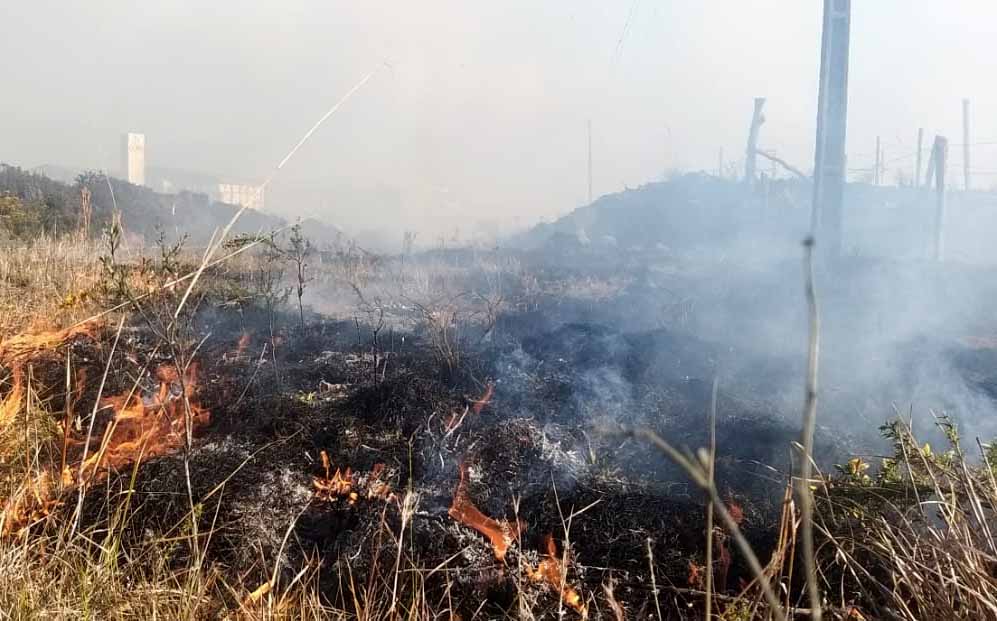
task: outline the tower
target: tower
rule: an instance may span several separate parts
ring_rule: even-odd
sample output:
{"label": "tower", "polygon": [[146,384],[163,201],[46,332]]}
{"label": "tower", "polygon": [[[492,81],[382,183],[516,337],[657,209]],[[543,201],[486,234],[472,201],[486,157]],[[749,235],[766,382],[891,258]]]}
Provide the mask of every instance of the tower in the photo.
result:
{"label": "tower", "polygon": [[128,182],[137,185],[145,185],[145,135],[140,133],[134,133],[130,132],[123,135],[122,140],[122,172]]}

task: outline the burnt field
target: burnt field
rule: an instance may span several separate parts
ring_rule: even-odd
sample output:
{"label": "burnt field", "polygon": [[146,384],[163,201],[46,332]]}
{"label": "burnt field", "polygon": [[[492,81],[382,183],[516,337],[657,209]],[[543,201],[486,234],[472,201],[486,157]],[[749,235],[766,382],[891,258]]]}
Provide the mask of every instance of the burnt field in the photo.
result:
{"label": "burnt field", "polygon": [[[780,603],[805,618],[797,510],[791,486],[798,462],[808,336],[802,263],[795,245],[761,263],[691,249],[548,246],[526,250],[440,250],[403,257],[380,257],[351,248],[312,258],[299,307],[293,267],[264,247],[207,271],[196,290],[169,284],[197,267],[182,254],[122,263],[93,284],[91,301],[59,301],[64,330],[23,329],[0,344],[7,381],[3,399],[5,500],[2,527],[8,561],[49,593],[4,603],[25,613],[88,608],[102,617],[309,618],[702,618],[709,592],[714,612],[733,619],[768,616],[761,580],[773,585]],[[842,618],[923,618],[951,603],[944,588],[896,574],[897,543],[935,528],[937,546],[966,546],[966,559],[950,567],[977,590],[991,588],[985,531],[994,507],[988,456],[996,368],[986,307],[988,270],[854,258],[818,271],[824,345],[814,455],[818,561],[829,613]],[[711,411],[715,417],[714,489],[734,527],[708,514],[709,494],[646,438],[653,433],[691,455],[711,443]],[[759,576],[736,540],[741,535],[764,567]],[[905,552],[917,568],[933,553],[913,545]],[[91,318],[116,297],[123,312]],[[952,509],[924,509],[948,495]],[[72,569],[64,574],[50,568],[52,557]],[[896,602],[917,599],[905,613]]]}

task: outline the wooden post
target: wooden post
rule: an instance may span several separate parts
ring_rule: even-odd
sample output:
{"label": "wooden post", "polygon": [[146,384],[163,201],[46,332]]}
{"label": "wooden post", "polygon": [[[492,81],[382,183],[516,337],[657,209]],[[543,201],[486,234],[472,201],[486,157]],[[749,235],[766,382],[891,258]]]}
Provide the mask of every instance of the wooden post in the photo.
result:
{"label": "wooden post", "polygon": [[934,248],[934,259],[939,262],[944,261],[944,235],[946,211],[945,191],[946,187],[945,177],[948,146],[947,138],[937,135],[933,151],[935,161],[934,166],[936,189],[935,231]]}
{"label": "wooden post", "polygon": [[880,185],[881,161],[881,141],[878,135],[876,139],[875,158],[874,173],[873,181],[874,185]]}
{"label": "wooden post", "polygon": [[756,172],[756,153],[759,130],[765,119],[762,113],[766,98],[754,98],[754,107],[748,140],[746,154],[745,177],[744,181],[750,187],[754,181]]}
{"label": "wooden post", "polygon": [[915,189],[920,186],[922,162],[922,157],[923,139],[924,129],[919,127],[918,132],[917,142],[916,165],[913,178],[913,184]]}
{"label": "wooden post", "polygon": [[963,99],[962,103],[963,109],[963,155],[964,177],[964,189],[968,192],[971,188],[970,153],[970,126],[969,111],[970,103],[969,99]]}
{"label": "wooden post", "polygon": [[841,255],[842,234],[843,197],[846,173],[845,156],[850,30],[850,14],[851,0],[824,0],[814,175],[813,202],[811,218],[811,231],[827,257],[835,258]]}

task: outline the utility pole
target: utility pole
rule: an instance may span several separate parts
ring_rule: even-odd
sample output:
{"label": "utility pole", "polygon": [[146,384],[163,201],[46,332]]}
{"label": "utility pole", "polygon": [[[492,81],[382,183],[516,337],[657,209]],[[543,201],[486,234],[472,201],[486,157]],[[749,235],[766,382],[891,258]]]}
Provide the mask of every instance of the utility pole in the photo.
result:
{"label": "utility pole", "polygon": [[749,134],[746,152],[745,177],[744,181],[749,188],[754,181],[756,172],[756,156],[758,136],[761,125],[766,121],[762,111],[766,102],[766,98],[755,98],[752,119]]}
{"label": "utility pole", "polygon": [[922,160],[923,136],[924,132],[924,128],[919,128],[918,131],[917,142],[916,165],[913,177],[913,185],[915,189],[920,187]]}
{"label": "utility pole", "polygon": [[[925,187],[930,190],[935,176],[936,156],[936,144],[934,144],[933,144],[931,152],[929,154],[928,164],[924,179]],[[937,135],[936,137],[936,143],[937,143]]]}
{"label": "utility pole", "polygon": [[963,154],[964,176],[964,189],[968,192],[971,188],[970,155],[970,126],[969,111],[970,103],[969,99],[963,99],[962,103],[963,113]]}
{"label": "utility pole", "polygon": [[718,177],[722,179],[724,175],[724,151],[722,146],[719,150],[718,159],[718,164],[717,173]]}
{"label": "utility pole", "polygon": [[881,168],[882,164],[881,159],[881,140],[878,135],[876,138],[875,160],[874,177],[874,185],[879,186],[881,183]]}
{"label": "utility pole", "polygon": [[588,188],[588,203],[591,204],[593,199],[592,190],[592,124],[590,119],[587,122],[588,151],[587,166]]}
{"label": "utility pole", "polygon": [[946,210],[945,191],[945,177],[948,146],[947,138],[940,136],[936,136],[932,152],[932,157],[934,161],[934,171],[936,186],[935,236],[934,241],[934,260],[941,263],[944,259],[944,243]]}
{"label": "utility pole", "polygon": [[811,232],[820,241],[828,256],[833,257],[840,255],[842,242],[841,238],[844,183],[845,179],[845,154],[851,0],[824,0],[817,125],[814,174],[814,188],[811,224]]}

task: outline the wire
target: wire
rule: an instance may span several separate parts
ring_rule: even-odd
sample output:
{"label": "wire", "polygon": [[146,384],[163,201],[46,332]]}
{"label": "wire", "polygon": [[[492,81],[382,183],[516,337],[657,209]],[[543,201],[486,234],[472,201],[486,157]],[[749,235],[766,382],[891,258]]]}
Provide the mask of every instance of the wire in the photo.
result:
{"label": "wire", "polygon": [[636,10],[639,0],[633,0],[630,7],[624,26],[616,45],[611,62],[611,71],[616,65],[621,55],[623,42],[630,28],[632,20]]}

